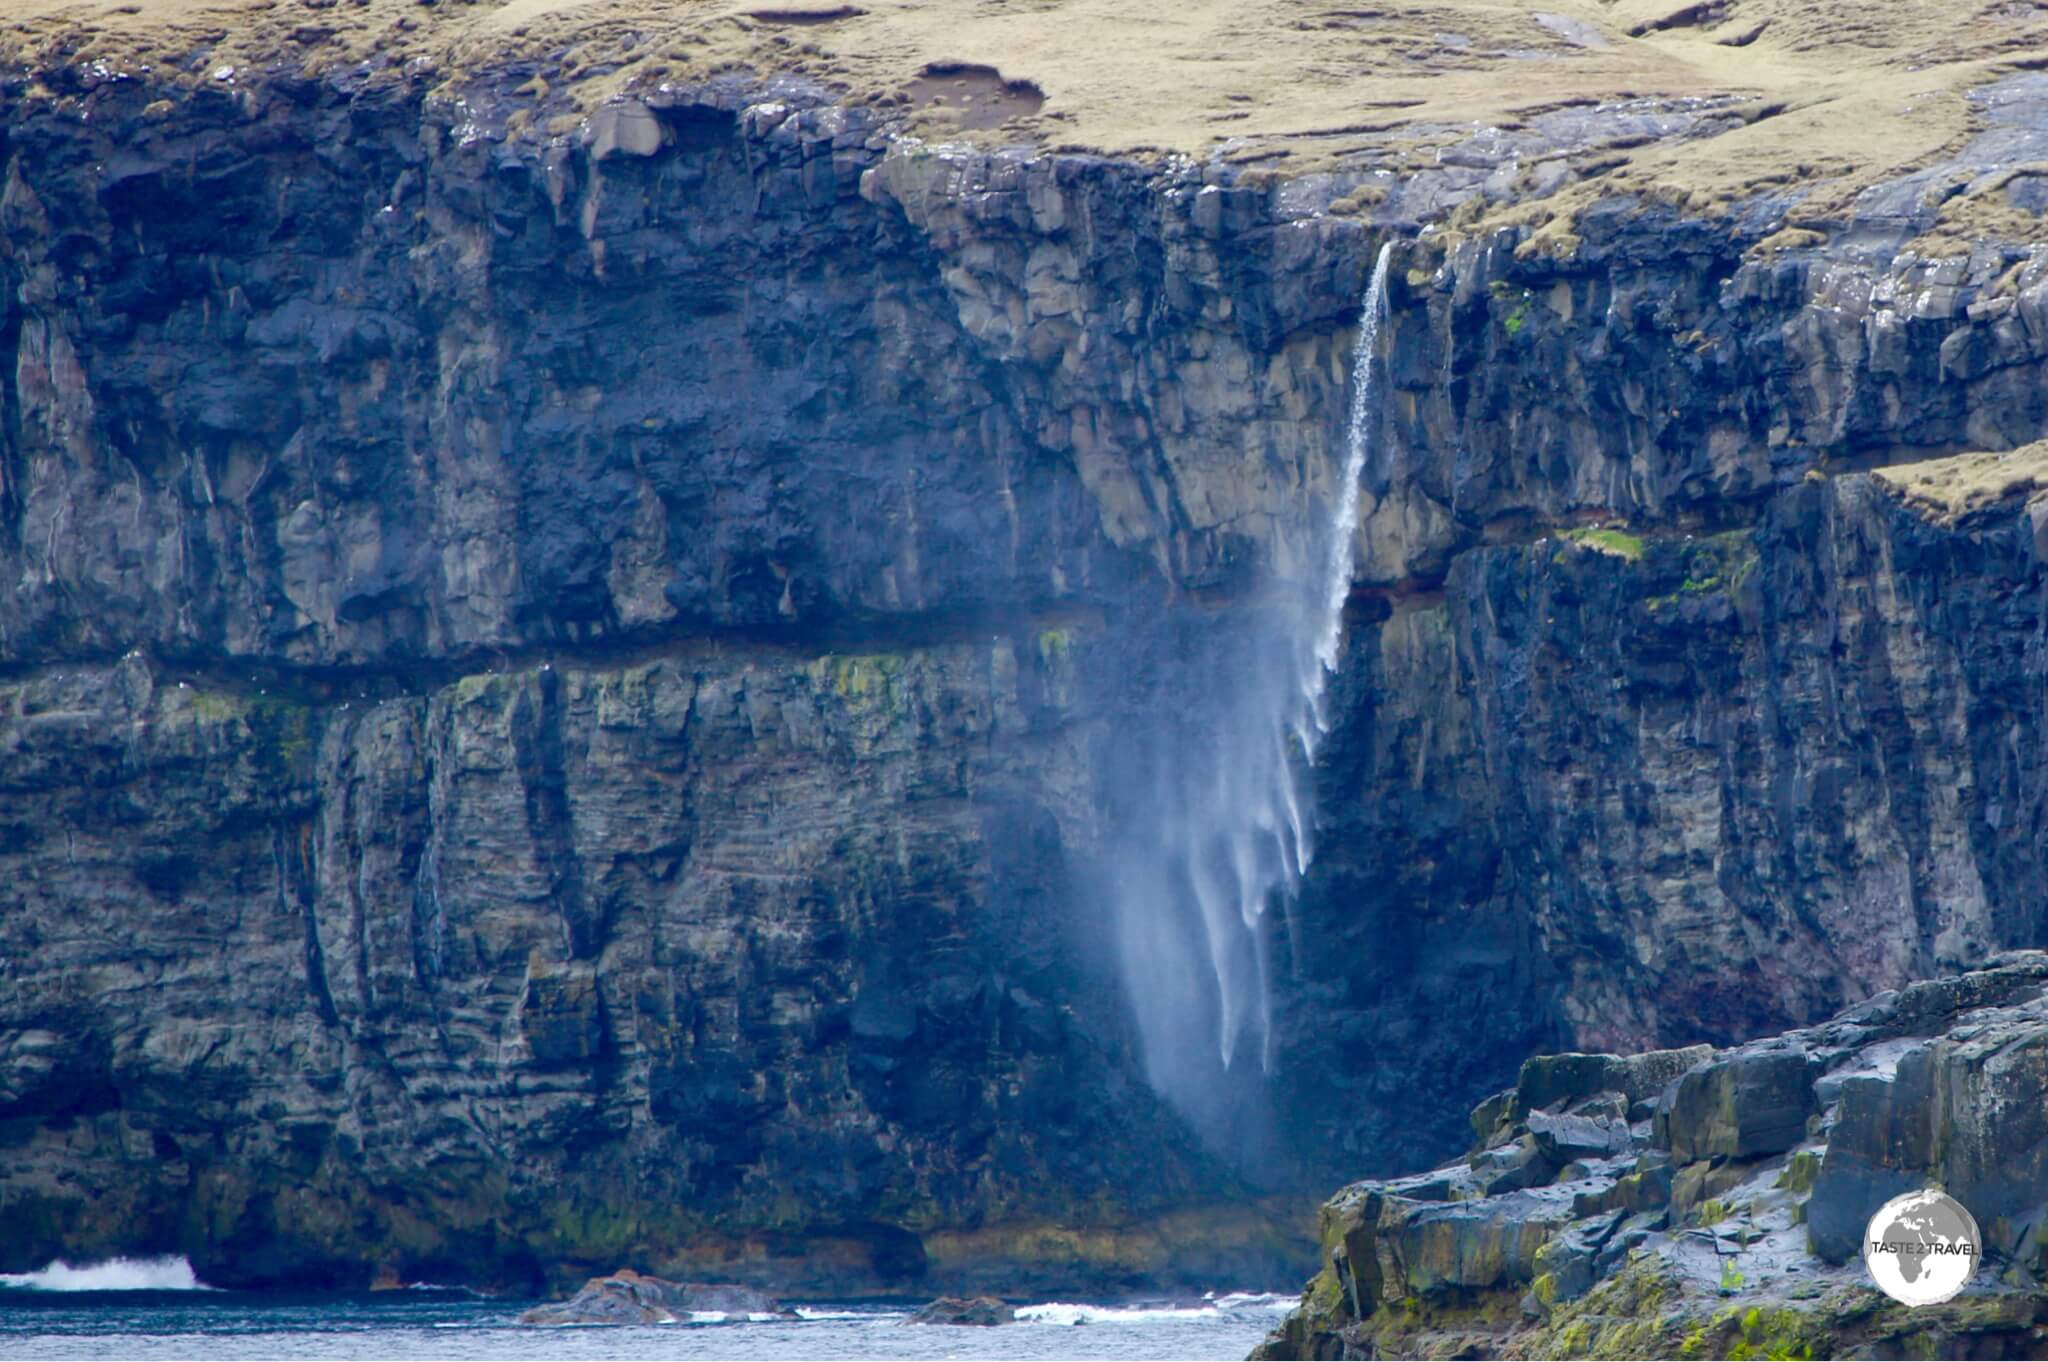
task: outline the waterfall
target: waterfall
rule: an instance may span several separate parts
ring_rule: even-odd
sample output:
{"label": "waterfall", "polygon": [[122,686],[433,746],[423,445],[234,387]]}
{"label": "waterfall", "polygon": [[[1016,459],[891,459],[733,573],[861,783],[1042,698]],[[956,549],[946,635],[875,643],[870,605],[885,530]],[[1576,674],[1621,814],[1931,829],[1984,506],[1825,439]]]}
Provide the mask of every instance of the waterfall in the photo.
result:
{"label": "waterfall", "polygon": [[1360,501],[1359,487],[1373,432],[1374,361],[1385,306],[1386,279],[1393,242],[1383,243],[1365,295],[1353,354],[1352,388],[1348,412],[1346,462],[1329,534],[1320,626],[1316,650],[1318,664],[1305,688],[1310,708],[1318,712],[1328,676],[1337,667],[1344,603],[1349,593],[1355,562],[1355,543]]}
{"label": "waterfall", "polygon": [[1329,726],[1325,691],[1339,661],[1344,608],[1353,574],[1362,477],[1376,421],[1373,375],[1391,246],[1382,246],[1366,293],[1354,348],[1343,471],[1318,547],[1319,574],[1276,589],[1267,608],[1242,612],[1223,623],[1209,617],[1173,638],[1171,664],[1192,677],[1189,714],[1167,718],[1132,763],[1138,772],[1115,886],[1120,955],[1152,1084],[1212,1136],[1235,1143],[1246,1114],[1234,1092],[1271,1069],[1272,1039],[1267,912],[1276,903],[1287,909],[1312,858],[1311,813],[1305,781]]}

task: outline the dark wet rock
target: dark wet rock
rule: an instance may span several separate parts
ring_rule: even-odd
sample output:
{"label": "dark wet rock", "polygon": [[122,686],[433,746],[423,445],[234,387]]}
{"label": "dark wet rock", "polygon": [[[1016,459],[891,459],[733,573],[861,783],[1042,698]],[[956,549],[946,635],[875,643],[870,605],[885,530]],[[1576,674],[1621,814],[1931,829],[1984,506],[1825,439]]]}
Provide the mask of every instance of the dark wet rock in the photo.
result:
{"label": "dark wet rock", "polygon": [[1377,1242],[1382,1293],[1397,1298],[1447,1289],[1483,1289],[1530,1281],[1535,1274],[1534,1264],[1543,1245],[1572,1221],[1569,1195],[1545,1188],[1490,1194],[1480,1199],[1404,1208],[1390,1218],[1382,1214],[1383,1238]]}
{"label": "dark wet rock", "polygon": [[1473,1178],[1487,1194],[1503,1193],[1548,1183],[1557,1171],[1558,1164],[1547,1157],[1535,1137],[1525,1134],[1511,1143],[1472,1155],[1468,1160]]}
{"label": "dark wet rock", "polygon": [[[1563,183],[1552,152],[1732,127],[1728,109],[1644,103],[1531,113],[1528,128],[1475,130],[1362,219],[1325,214],[1330,185],[1261,186],[1209,165],[897,142],[877,115],[794,78],[635,90],[570,135],[507,131],[524,71],[481,73],[465,93],[401,71],[277,72],[198,92],[138,71],[94,86],[67,69],[0,85],[0,885],[0,1272],[160,1245],[224,1284],[360,1285],[376,1272],[531,1289],[631,1260],[684,1276],[706,1263],[813,1290],[901,1295],[1273,1279],[1300,1239],[1145,1083],[1103,920],[1118,772],[1149,744],[1204,739],[1214,678],[1261,578],[1299,573],[1338,473],[1357,303],[1380,241],[1530,168],[1543,193]],[[1945,257],[1901,250],[1948,173],[2040,159],[2040,76],[1992,86],[1981,138],[1871,195],[1825,243],[1765,252],[1788,198],[1767,193],[1711,219],[1633,197],[1591,203],[1562,254],[1521,230],[1440,232],[1398,245],[1355,591],[1315,787],[1318,855],[1275,954],[1275,1066],[1231,1152],[1318,1182],[1534,1138],[1529,1113],[1639,1122],[1688,1059],[1541,1063],[1470,1132],[1461,1115],[1533,1053],[1740,1043],[1892,989],[1895,1014],[1943,1006],[1907,985],[2048,935],[2048,870],[2027,832],[2048,815],[2040,662],[2048,517],[2022,477],[1964,516],[1935,515],[1871,470],[1939,451],[2023,446],[2048,424],[2048,249],[2027,233]],[[1794,1128],[1746,1082],[1703,1142],[1742,1162]],[[1897,1172],[1876,1115],[1865,1153],[1845,1151],[1823,1201],[1846,1217]],[[1492,1168],[1498,1192],[1611,1178],[1535,1147]],[[1956,1151],[1957,1176],[2025,1189],[2026,1161]],[[1411,1190],[1444,1205],[1479,1187],[1465,1166]],[[1611,1177],[1633,1208],[1673,1170]]]}
{"label": "dark wet rock", "polygon": [[2021,1018],[1993,1013],[1874,1065],[1876,1072],[1852,1075],[1842,1082],[1828,1145],[1807,1211],[1816,1253],[1835,1262],[1855,1254],[1870,1214],[1891,1197],[1933,1182],[1969,1207],[1995,1253],[2030,1257],[2034,1269],[2043,1265],[2030,1230],[2040,1222],[2048,1189],[2048,1108],[2039,1095],[2048,1091],[2048,1013]]}
{"label": "dark wet rock", "polygon": [[1668,1204],[1674,1215],[1684,1216],[1702,1205],[1717,1201],[1752,1175],[1754,1169],[1750,1164],[1714,1159],[1676,1165],[1671,1171]]}
{"label": "dark wet rock", "polygon": [[676,1283],[625,1269],[608,1276],[592,1279],[569,1300],[531,1308],[519,1317],[523,1325],[628,1325],[686,1323],[693,1320],[794,1316],[766,1294],[740,1285]]}
{"label": "dark wet rock", "polygon": [[[2035,1227],[2048,1220],[2048,1173],[2034,1129],[2048,1105],[2048,1067],[2035,1061],[2048,1036],[2048,953],[2026,952],[1866,1003],[1825,1024],[1690,1061],[1657,1104],[1669,1151],[1651,1147],[1647,1121],[1628,1136],[1631,1156],[1567,1164],[1555,1185],[1493,1194],[1466,1173],[1581,1118],[1535,1112],[1511,1122],[1505,1144],[1441,1171],[1455,1199],[1427,1205],[1409,1195],[1422,1177],[1353,1184],[1325,1203],[1320,1223],[1325,1265],[1295,1314],[1253,1355],[1266,1358],[1492,1355],[1507,1357],[1796,1356],[2005,1358],[2037,1354],[2048,1341],[2048,1260]],[[1940,1185],[1972,1211],[1997,1258],[1955,1307],[1931,1313],[1889,1303],[1870,1283],[1854,1251],[1866,1220],[1892,1194]],[[1529,1071],[1571,1076],[1546,1096],[1580,1105],[1629,1102],[1621,1057],[1573,1055]],[[1822,1138],[1806,1138],[1806,1114],[1820,1114]]]}
{"label": "dark wet rock", "polygon": [[1493,1143],[1493,1135],[1505,1121],[1511,1120],[1518,1109],[1516,1104],[1518,1095],[1516,1089],[1508,1089],[1486,1098],[1472,1109],[1469,1120],[1473,1133],[1482,1147]]}
{"label": "dark wet rock", "polygon": [[1597,1266],[1604,1250],[1629,1213],[1624,1208],[1576,1219],[1569,1228],[1549,1239],[1537,1252],[1532,1262],[1533,1280],[1549,1279],[1543,1298],[1537,1301],[1539,1311],[1579,1297],[1591,1289],[1600,1274]]}
{"label": "dark wet rock", "polygon": [[1717,1156],[1746,1159],[1790,1149],[1805,1137],[1808,1116],[1815,1111],[1813,1064],[1803,1050],[1743,1054],[1698,1066],[1674,1082],[1673,1094],[1662,1119],[1674,1158],[1683,1164]]}
{"label": "dark wet rock", "polygon": [[922,1325],[989,1327],[1014,1323],[1016,1319],[1015,1308],[998,1298],[984,1296],[972,1298],[945,1297],[934,1300],[913,1313],[905,1320],[905,1324]]}
{"label": "dark wet rock", "polygon": [[1547,1159],[1560,1166],[1582,1159],[1598,1158],[1617,1153],[1629,1147],[1630,1137],[1626,1123],[1613,1118],[1572,1115],[1553,1115],[1533,1110],[1525,1120],[1536,1147]]}

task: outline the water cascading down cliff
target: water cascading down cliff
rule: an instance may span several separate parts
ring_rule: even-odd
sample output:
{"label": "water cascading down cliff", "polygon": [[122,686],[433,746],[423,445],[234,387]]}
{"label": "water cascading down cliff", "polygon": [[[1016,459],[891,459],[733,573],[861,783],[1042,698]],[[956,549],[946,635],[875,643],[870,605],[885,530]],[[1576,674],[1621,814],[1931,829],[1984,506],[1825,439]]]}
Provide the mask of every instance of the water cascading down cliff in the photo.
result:
{"label": "water cascading down cliff", "polygon": [[1113,887],[1122,971],[1137,1019],[1148,1078],[1213,1143],[1257,1164],[1268,1141],[1264,1103],[1244,1100],[1272,1068],[1273,1038],[1270,974],[1273,905],[1286,914],[1314,852],[1306,776],[1329,725],[1324,692],[1339,662],[1344,607],[1353,573],[1362,476],[1376,425],[1373,372],[1390,254],[1391,242],[1381,248],[1366,292],[1355,341],[1344,466],[1313,560],[1322,569],[1305,580],[1275,582],[1263,602],[1234,625],[1209,630],[1184,664],[1201,669],[1205,698],[1198,721],[1164,730],[1144,756]]}

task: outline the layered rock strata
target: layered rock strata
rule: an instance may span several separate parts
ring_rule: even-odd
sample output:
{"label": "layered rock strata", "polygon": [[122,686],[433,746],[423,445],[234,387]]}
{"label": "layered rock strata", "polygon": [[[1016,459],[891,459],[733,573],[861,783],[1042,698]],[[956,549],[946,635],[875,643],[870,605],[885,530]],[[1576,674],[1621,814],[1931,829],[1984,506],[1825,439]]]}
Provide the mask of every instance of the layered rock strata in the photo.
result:
{"label": "layered rock strata", "polygon": [[[570,1281],[621,1263],[863,1294],[1248,1282],[1290,1270],[1286,1208],[1247,1197],[1435,1159],[1460,1142],[1457,1113],[1538,1049],[1730,1044],[2042,935],[2039,464],[2048,276],[2021,167],[2048,126],[2040,76],[1989,74],[1973,97],[1982,135],[1874,188],[1816,233],[1784,235],[1797,188],[1768,188],[1707,213],[1631,195],[1591,203],[1569,242],[1470,215],[1526,191],[1511,167],[1648,139],[1732,136],[1741,120],[1603,106],[1470,146],[1349,216],[1367,172],[1277,182],[1228,165],[930,143],[812,83],[737,75],[647,91],[559,134],[530,67],[483,67],[437,84],[376,63],[308,72],[283,60],[226,77],[65,61],[6,75],[0,226],[0,885],[0,1269],[120,1252],[181,1251],[215,1282]],[[1350,335],[1368,261],[1400,235],[1347,647],[1317,785],[1320,853],[1287,930],[1275,917],[1276,1068],[1246,1083],[1273,1119],[1221,1154],[1145,1088],[1103,933],[1114,843],[1153,745],[1202,739],[1206,691],[1268,579],[1302,573],[1339,456]],[[1966,254],[1928,255],[1949,178],[2010,207]]]}

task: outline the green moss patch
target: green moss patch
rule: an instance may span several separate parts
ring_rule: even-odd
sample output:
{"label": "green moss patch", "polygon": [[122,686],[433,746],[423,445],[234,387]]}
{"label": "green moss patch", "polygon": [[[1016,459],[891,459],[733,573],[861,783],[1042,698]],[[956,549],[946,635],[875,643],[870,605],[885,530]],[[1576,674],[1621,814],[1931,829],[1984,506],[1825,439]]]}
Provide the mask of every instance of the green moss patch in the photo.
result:
{"label": "green moss patch", "polygon": [[897,654],[873,654],[854,656],[831,656],[820,660],[820,666],[833,691],[842,698],[857,702],[867,701],[886,703],[892,698],[896,684],[905,672],[905,660]]}
{"label": "green moss patch", "polygon": [[1622,530],[1610,529],[1581,528],[1565,532],[1562,537],[1568,541],[1631,562],[1639,561],[1643,556],[1645,549],[1644,539]]}

